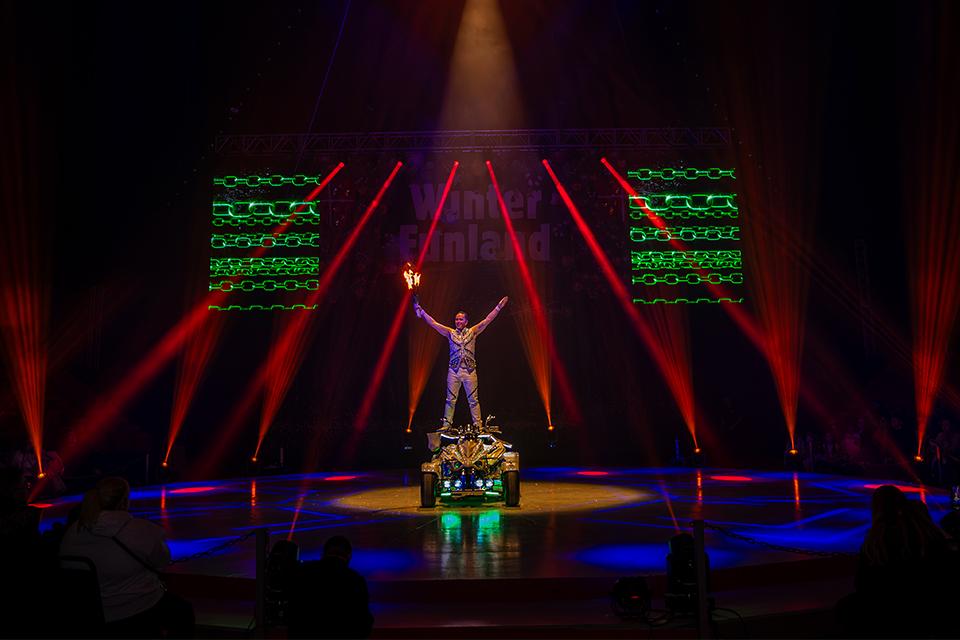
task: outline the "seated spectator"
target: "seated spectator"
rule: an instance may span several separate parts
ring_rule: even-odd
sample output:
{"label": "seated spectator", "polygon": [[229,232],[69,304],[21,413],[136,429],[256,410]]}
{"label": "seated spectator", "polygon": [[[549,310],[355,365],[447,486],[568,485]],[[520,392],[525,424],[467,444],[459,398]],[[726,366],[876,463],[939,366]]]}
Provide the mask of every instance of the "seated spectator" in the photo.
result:
{"label": "seated spectator", "polygon": [[349,567],[352,551],[351,543],[344,536],[333,536],[324,543],[321,560],[300,563],[291,581],[289,619],[287,633],[288,638],[365,638],[370,635],[374,619],[369,609],[369,593],[366,581],[361,574]]}
{"label": "seated spectator", "polygon": [[841,456],[839,446],[835,438],[833,430],[828,430],[819,445],[819,450],[815,457],[814,470],[821,473],[837,473],[841,462]]}
{"label": "seated spectator", "polygon": [[896,416],[892,416],[890,423],[890,435],[896,446],[903,460],[911,460],[917,453],[917,444],[915,439],[909,428],[905,426],[903,420]]}
{"label": "seated spectator", "polygon": [[123,478],[109,477],[99,481],[95,488],[84,495],[81,505],[79,519],[64,531],[60,554],[88,557],[97,569],[108,637],[129,638],[163,638],[162,630],[167,630],[167,638],[192,638],[195,621],[193,606],[184,599],[165,590],[157,573],[169,564],[171,553],[166,543],[166,532],[162,527],[146,520],[133,518],[129,511],[129,485]]}
{"label": "seated spectator", "polygon": [[852,425],[848,425],[846,429],[843,437],[839,444],[841,453],[846,462],[853,462],[857,458],[860,452],[860,435],[856,426]]}
{"label": "seated spectator", "polygon": [[939,522],[940,527],[951,537],[960,541],[960,512],[953,510],[944,515]]}
{"label": "seated spectator", "polygon": [[28,483],[39,475],[40,469],[38,459],[31,440],[28,436],[22,436],[21,445],[13,455],[11,462],[11,466],[18,468],[28,480]]}
{"label": "seated spectator", "polygon": [[46,563],[42,562],[41,539],[38,526],[40,521],[41,509],[27,505],[29,486],[27,480],[19,468],[13,467],[0,468],[0,576],[4,576],[8,588],[3,599],[3,617],[4,637],[27,637],[35,635],[38,630],[39,605],[35,594],[42,591],[46,574]]}
{"label": "seated spectator", "polygon": [[848,637],[926,637],[950,634],[955,626],[954,610],[950,604],[957,593],[954,578],[959,556],[956,545],[945,536],[919,508],[911,504],[901,490],[891,485],[884,485],[875,490],[871,500],[872,522],[860,551],[860,560],[855,579],[855,593],[840,600],[837,606],[838,621]]}
{"label": "seated spectator", "polygon": [[945,487],[956,485],[958,476],[957,472],[960,465],[960,431],[954,428],[950,419],[943,419],[940,424],[942,430],[933,438],[928,440],[929,451],[934,459],[938,457],[942,466],[940,473]]}

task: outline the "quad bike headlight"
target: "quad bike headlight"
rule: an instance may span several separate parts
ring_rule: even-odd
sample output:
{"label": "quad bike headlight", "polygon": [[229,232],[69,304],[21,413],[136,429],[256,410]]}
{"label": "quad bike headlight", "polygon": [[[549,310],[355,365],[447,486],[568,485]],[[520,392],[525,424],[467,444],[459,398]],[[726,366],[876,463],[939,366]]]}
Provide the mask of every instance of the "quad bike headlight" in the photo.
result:
{"label": "quad bike headlight", "polygon": [[485,484],[487,488],[491,488],[493,485],[494,484],[492,479],[487,479],[485,483]]}
{"label": "quad bike headlight", "polygon": [[475,484],[478,489],[483,488],[483,486],[484,484],[482,479],[477,479]]}
{"label": "quad bike headlight", "polygon": [[451,482],[448,480],[444,480],[443,484],[444,488],[449,489],[451,485]]}

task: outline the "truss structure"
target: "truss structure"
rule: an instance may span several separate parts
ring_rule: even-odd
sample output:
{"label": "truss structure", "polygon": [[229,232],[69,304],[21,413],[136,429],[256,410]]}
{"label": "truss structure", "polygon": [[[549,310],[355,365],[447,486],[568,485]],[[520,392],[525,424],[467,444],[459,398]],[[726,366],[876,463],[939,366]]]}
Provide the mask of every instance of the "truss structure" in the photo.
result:
{"label": "truss structure", "polygon": [[719,149],[731,144],[730,127],[701,127],[695,128],[567,129],[539,129],[345,133],[234,135],[216,136],[214,145],[216,153],[225,155],[264,156],[345,154],[394,151],[405,152],[479,152],[501,150],[530,151],[548,149],[592,150],[645,149]]}

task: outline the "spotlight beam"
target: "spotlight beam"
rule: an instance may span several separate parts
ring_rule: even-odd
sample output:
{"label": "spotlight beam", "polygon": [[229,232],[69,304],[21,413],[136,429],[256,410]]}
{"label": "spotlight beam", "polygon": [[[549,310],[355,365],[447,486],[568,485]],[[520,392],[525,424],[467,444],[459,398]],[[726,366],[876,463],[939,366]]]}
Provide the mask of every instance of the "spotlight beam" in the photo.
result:
{"label": "spotlight beam", "polygon": [[[385,344],[378,359],[374,372],[365,392],[360,409],[354,422],[350,440],[346,450],[347,460],[351,457],[355,448],[360,433],[365,426],[373,407],[373,403],[380,389],[390,359],[395,348],[401,327],[408,311],[408,306],[412,293],[410,289],[405,289],[400,303],[392,321]],[[427,239],[415,265],[415,271],[419,272],[432,236],[442,215],[443,207],[450,191],[459,162],[455,161],[449,175],[434,215]],[[411,418],[415,410],[414,406],[410,408]]]}
{"label": "spotlight beam", "polygon": [[[91,440],[120,414],[177,354],[196,327],[202,323],[211,306],[222,306],[230,292],[217,290],[212,292],[185,314],[119,383],[105,395],[97,399],[86,413],[84,421],[91,425],[90,429],[77,432],[81,445]],[[314,197],[320,192],[345,165],[341,161],[310,194]],[[248,257],[254,258],[262,256],[269,248],[261,246],[253,250]],[[284,231],[293,220],[287,220],[273,231],[274,238]],[[82,450],[83,446],[77,446],[75,450]]]}
{"label": "spotlight beam", "polygon": [[528,267],[523,250],[518,240],[491,163],[487,160],[486,165],[494,187],[501,213],[507,227],[527,295],[532,305],[534,320],[538,330],[538,337],[542,345],[532,344],[533,340],[523,340],[530,363],[536,375],[538,389],[543,402],[548,421],[548,428],[553,430],[550,401],[549,375],[550,371],[549,366],[544,362],[544,371],[537,372],[537,364],[532,356],[537,347],[546,346],[550,357],[556,370],[561,390],[561,396],[574,420],[579,420],[579,412],[565,368],[560,360],[552,334],[549,329],[543,305]]}
{"label": "spotlight beam", "polygon": [[[360,405],[360,410],[353,424],[353,430],[349,445],[347,449],[348,455],[352,455],[358,437],[365,426],[373,408],[373,404],[387,371],[387,367],[397,343],[397,338],[400,334],[400,329],[406,316],[411,294],[411,289],[404,289],[403,297],[390,325],[390,330],[387,336],[387,340],[382,349],[371,379],[363,396],[363,401]],[[417,260],[416,271],[420,271],[431,238],[443,213],[443,206],[449,195],[454,176],[460,163],[455,161],[449,175],[431,224],[429,233]],[[417,407],[410,407],[410,415],[412,416]]]}
{"label": "spotlight beam", "polygon": [[[261,414],[257,446],[254,456],[256,456],[294,377],[299,369],[312,337],[309,333],[315,321],[316,315],[307,309],[294,311],[295,315],[288,325],[279,332],[279,337],[267,358],[267,377],[263,408]],[[326,292],[335,276],[357,241],[402,165],[399,160],[392,171],[331,263],[325,271],[316,290],[311,292],[306,307],[314,306]]]}
{"label": "spotlight beam", "polygon": [[[440,347],[438,341],[412,340],[408,359],[409,383],[408,416],[407,432],[411,430],[412,421],[425,387],[429,371]],[[441,217],[444,203],[448,196],[459,162],[455,160],[427,235],[426,241],[421,248],[415,268],[415,272],[420,272],[430,246],[433,235]],[[430,331],[427,327],[417,324],[412,331],[420,331],[419,337],[423,337]]]}
{"label": "spotlight beam", "polygon": [[42,473],[42,446],[48,360],[49,288],[45,272],[48,253],[43,248],[43,225],[46,214],[43,205],[42,171],[39,161],[36,114],[23,108],[37,98],[18,81],[15,68],[11,61],[0,76],[0,172],[0,271],[0,335],[2,339],[4,360],[15,396]]}
{"label": "spotlight beam", "polygon": [[[671,334],[678,333],[671,330],[664,317],[660,323],[660,330],[655,333],[647,323],[633,302],[628,290],[560,181],[547,160],[542,161],[579,229],[636,332],[657,364],[668,384],[696,446],[695,407],[686,346],[687,336]],[[663,337],[667,337],[672,348],[667,351]]]}
{"label": "spotlight beam", "polygon": [[[766,354],[766,347],[762,332],[756,322],[740,305],[732,304],[724,304],[722,305],[741,330],[761,353]],[[641,204],[641,208],[652,223],[660,229],[666,228],[666,222],[654,212],[643,205],[641,197],[636,191],[612,166],[605,158],[601,158],[601,162],[621,185],[624,190]],[[706,277],[707,273],[695,265],[698,274],[703,276],[704,283],[718,299],[728,298],[732,297],[727,288],[721,284],[711,283]],[[690,251],[689,247],[679,238],[672,238],[668,241],[676,250],[686,252]]]}
{"label": "spotlight beam", "polygon": [[[794,441],[796,410],[796,393],[791,393],[791,388],[799,392],[799,374],[794,371],[799,366],[798,361],[788,356],[790,349],[783,335],[784,329],[779,322],[775,325],[780,331],[771,332],[762,330],[757,321],[738,305],[722,305],[744,334],[764,356],[773,375],[779,398],[791,441],[791,446],[795,445]],[[600,160],[630,195],[639,198],[639,194],[627,183],[605,159]],[[706,284],[719,297],[730,297],[722,294],[727,290],[720,285]],[[664,224],[653,211],[646,210],[647,215],[656,226]],[[687,250],[685,245],[680,239],[671,239],[671,244],[681,250]]]}

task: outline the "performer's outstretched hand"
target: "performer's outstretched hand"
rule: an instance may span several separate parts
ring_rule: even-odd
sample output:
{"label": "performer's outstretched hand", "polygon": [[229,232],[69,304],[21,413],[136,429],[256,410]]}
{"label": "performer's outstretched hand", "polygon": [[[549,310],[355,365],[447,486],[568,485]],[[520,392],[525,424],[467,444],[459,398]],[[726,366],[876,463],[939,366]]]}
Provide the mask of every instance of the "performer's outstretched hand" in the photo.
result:
{"label": "performer's outstretched hand", "polygon": [[508,301],[508,297],[506,296],[502,298],[502,299],[498,305],[498,308],[502,309]]}
{"label": "performer's outstretched hand", "polygon": [[423,311],[418,302],[414,302],[414,309],[417,317],[421,319]]}

